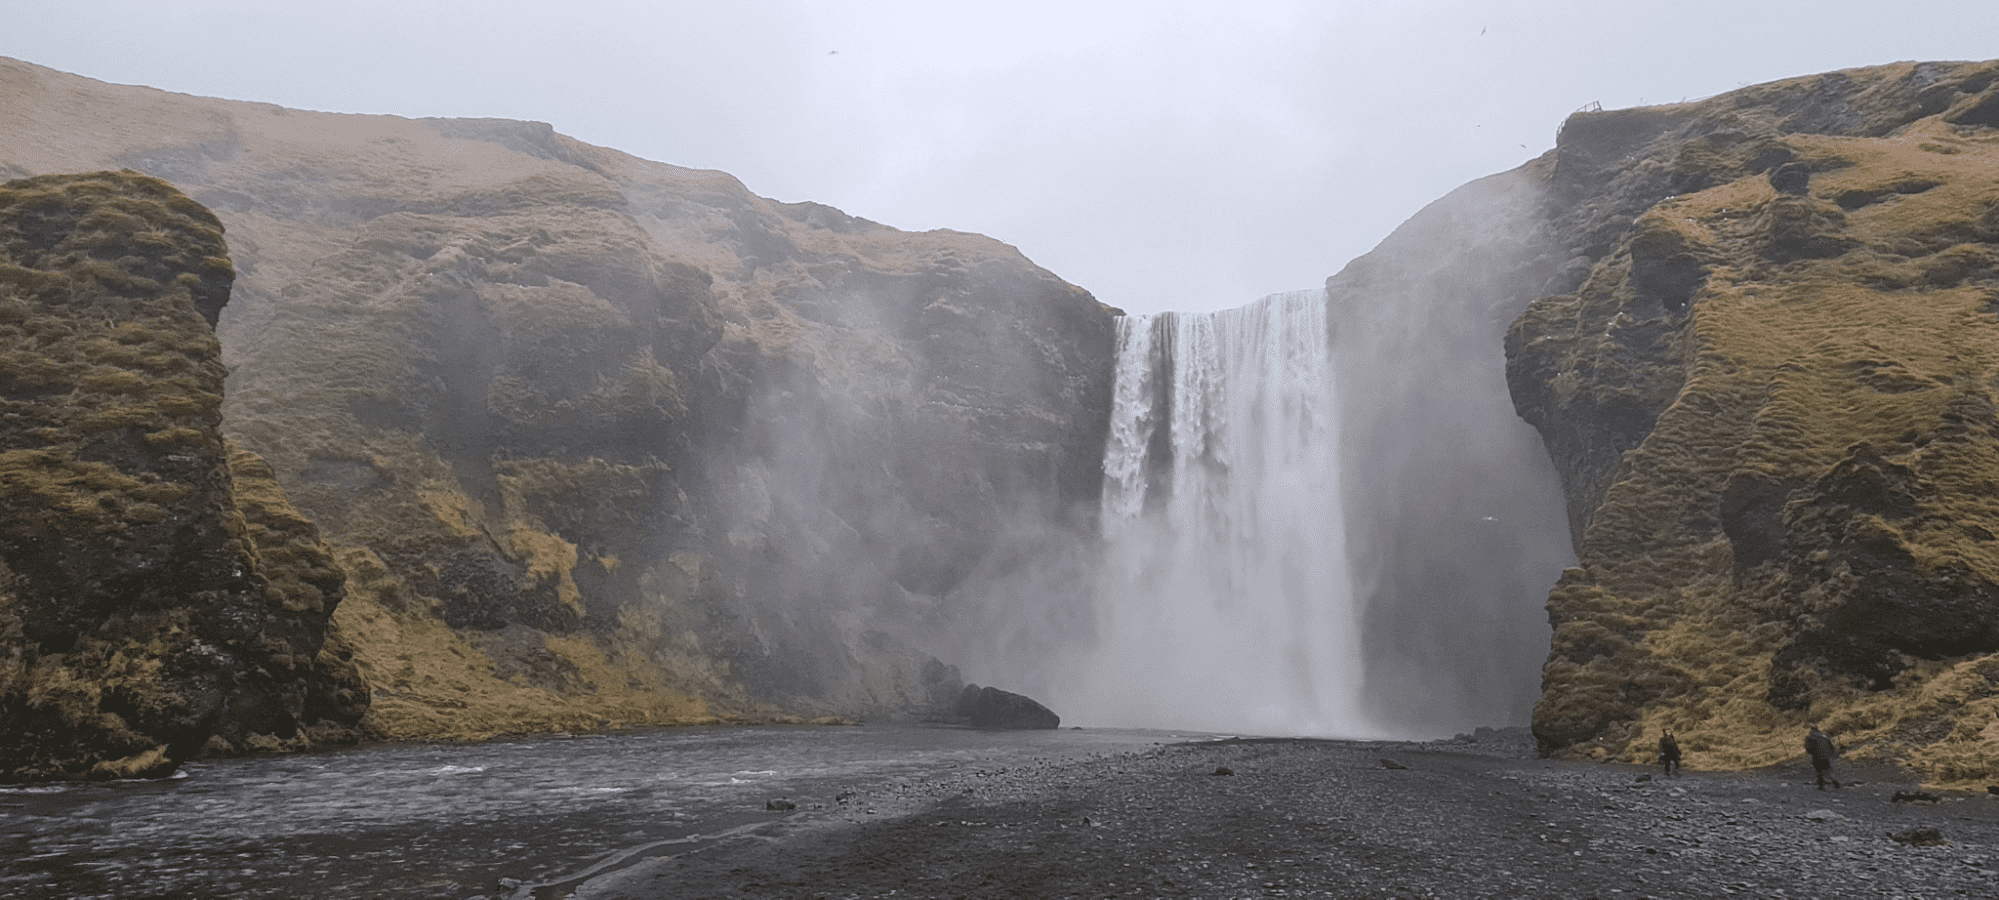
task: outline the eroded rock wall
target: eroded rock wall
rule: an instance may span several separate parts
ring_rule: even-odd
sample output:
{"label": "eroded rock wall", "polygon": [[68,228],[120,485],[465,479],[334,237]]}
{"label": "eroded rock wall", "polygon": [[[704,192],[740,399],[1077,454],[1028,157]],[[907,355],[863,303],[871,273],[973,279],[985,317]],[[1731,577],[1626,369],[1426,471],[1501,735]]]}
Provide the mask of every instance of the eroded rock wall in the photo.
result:
{"label": "eroded rock wall", "polygon": [[1763,85],[1680,106],[1576,114],[1563,126],[1550,179],[1552,228],[1573,254],[1570,284],[1531,305],[1508,334],[1509,380],[1519,413],[1540,430],[1562,476],[1579,557],[1548,599],[1554,637],[1534,726],[1545,749],[1640,761],[1663,727],[1675,730],[1693,765],[1754,766],[1797,757],[1806,722],[1817,721],[1863,755],[1907,761],[1943,783],[1999,774],[1999,507],[1992,498],[1999,462],[1993,395],[1999,374],[1999,117],[1999,66],[1924,62],[1853,70]]}
{"label": "eroded rock wall", "polygon": [[728,175],[649,162],[566,138],[542,123],[320,114],[116,86],[0,59],[8,99],[0,165],[20,174],[125,166],[165,178],[212,208],[228,228],[239,277],[219,334],[230,373],[223,430],[264,459],[303,514],[321,527],[348,586],[329,640],[348,649],[374,694],[369,726],[384,737],[462,737],[619,724],[947,711],[962,683],[939,655],[1005,660],[1004,635],[959,626],[1009,618],[994,606],[1026,595],[1059,607],[1059,592],[1018,588],[1040,548],[1088,543],[1109,394],[1112,311],[990,238],[954,232],[906,233],[819,205],[760,199]]}
{"label": "eroded rock wall", "polygon": [[349,733],[365,711],[367,698],[352,692],[352,665],[322,653],[327,620],[342,596],[342,578],[310,524],[297,516],[255,457],[226,446],[220,428],[224,371],[213,325],[235,277],[216,217],[161,180],[129,172],[19,179],[0,188],[0,562],[0,781],[165,774],[196,753],[290,748]]}

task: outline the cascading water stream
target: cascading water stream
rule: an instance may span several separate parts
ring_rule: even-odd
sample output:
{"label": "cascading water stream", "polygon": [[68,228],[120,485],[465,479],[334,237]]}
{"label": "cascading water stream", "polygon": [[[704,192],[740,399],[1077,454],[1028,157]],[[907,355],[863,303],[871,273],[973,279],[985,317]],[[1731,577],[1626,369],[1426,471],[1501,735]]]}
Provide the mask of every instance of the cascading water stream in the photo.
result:
{"label": "cascading water stream", "polygon": [[1097,603],[1096,645],[1065,703],[1075,718],[1107,724],[1141,723],[1218,731],[1365,736],[1375,733],[1362,706],[1361,617],[1349,571],[1340,484],[1340,396],[1330,346],[1325,292],[1310,290],[1275,295],[1245,307],[1206,314],[1168,313],[1119,319],[1114,407],[1105,459],[1102,518],[1106,546]]}

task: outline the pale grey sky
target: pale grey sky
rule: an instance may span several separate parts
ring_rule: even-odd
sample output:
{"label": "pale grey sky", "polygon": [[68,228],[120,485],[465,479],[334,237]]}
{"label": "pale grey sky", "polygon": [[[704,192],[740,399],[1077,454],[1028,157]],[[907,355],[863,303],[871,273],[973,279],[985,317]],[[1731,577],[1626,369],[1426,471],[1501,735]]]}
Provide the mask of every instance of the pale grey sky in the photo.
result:
{"label": "pale grey sky", "polygon": [[309,109],[421,116],[486,116],[546,121],[568,135],[658,161],[731,172],[756,193],[786,201],[814,200],[903,229],[951,228],[993,235],[1106,302],[1136,312],[1234,307],[1272,292],[1315,286],[1428,202],[1470,179],[1511,168],[1549,148],[1563,116],[1594,101],[1608,108],[1695,99],[1761,81],[1896,60],[1999,58],[1999,4],[1992,0],[1628,2],[1624,0],[1320,0],[991,0],[659,0],[273,2],[269,0],[0,0],[0,54],[102,80]]}

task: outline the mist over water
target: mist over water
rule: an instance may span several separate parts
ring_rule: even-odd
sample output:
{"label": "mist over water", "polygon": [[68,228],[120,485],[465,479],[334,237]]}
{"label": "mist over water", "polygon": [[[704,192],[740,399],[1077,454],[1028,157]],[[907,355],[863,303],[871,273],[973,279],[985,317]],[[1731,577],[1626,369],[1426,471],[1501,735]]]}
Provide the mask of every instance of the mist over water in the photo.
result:
{"label": "mist over water", "polygon": [[1530,720],[1549,646],[1547,591],[1576,559],[1560,481],[1537,432],[1515,414],[1507,381],[1505,342],[1509,326],[1533,298],[1574,289],[1573,263],[1545,226],[1542,178],[1525,167],[1469,183],[1429,206],[1315,290],[1279,294],[1231,311],[1127,317],[1118,323],[1114,395],[1099,516],[1102,539],[1084,626],[1059,637],[1070,659],[1046,681],[1053,708],[1075,722],[1344,737],[1444,737],[1480,726],[1524,725]]}
{"label": "mist over water", "polygon": [[1325,291],[1279,293],[1244,307],[1212,313],[1168,313],[1119,319],[1115,399],[1106,456],[1101,518],[1105,543],[1097,596],[1096,643],[1079,675],[1054,699],[1074,719],[1105,724],[1147,723],[1208,730],[1365,736],[1379,733],[1364,710],[1360,614],[1347,561],[1340,464],[1341,392],[1332,355]]}
{"label": "mist over water", "polygon": [[[894,708],[930,669],[1040,699],[1070,724],[1351,737],[1433,737],[1529,721],[1550,642],[1545,598],[1574,553],[1560,482],[1537,432],[1513,412],[1504,347],[1509,325],[1533,298],[1568,288],[1557,276],[1574,268],[1544,227],[1540,177],[1525,169],[1472,182],[1431,205],[1316,289],[1280,294],[1232,310],[1119,317],[1086,347],[1061,343],[1060,327],[1013,359],[958,345],[903,372],[830,368],[827,380],[773,378],[744,417],[756,460],[732,462],[739,515],[728,521],[729,547],[745,547],[757,639],[738,667],[771,694]],[[1049,365],[1064,373],[1090,370],[1090,438],[1043,426],[1075,399],[1044,391]],[[830,299],[865,333],[894,317],[853,313],[880,285]],[[1000,310],[977,341],[1009,335],[1020,311]],[[1076,352],[1065,364],[1044,355],[1051,346]]]}

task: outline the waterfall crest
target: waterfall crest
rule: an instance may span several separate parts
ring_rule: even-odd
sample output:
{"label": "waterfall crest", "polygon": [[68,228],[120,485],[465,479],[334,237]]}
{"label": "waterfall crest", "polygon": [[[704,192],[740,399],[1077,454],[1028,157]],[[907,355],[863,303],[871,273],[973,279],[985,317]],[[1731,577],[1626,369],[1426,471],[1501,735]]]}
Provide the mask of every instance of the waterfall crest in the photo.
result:
{"label": "waterfall crest", "polygon": [[1340,482],[1340,400],[1323,289],[1276,294],[1244,307],[1211,313],[1168,313],[1119,319],[1115,397],[1106,452],[1102,512],[1106,562],[1100,570],[1094,652],[1064,702],[1079,717],[1093,722],[1218,730],[1365,736],[1374,734],[1361,701],[1360,613],[1349,573]]}

